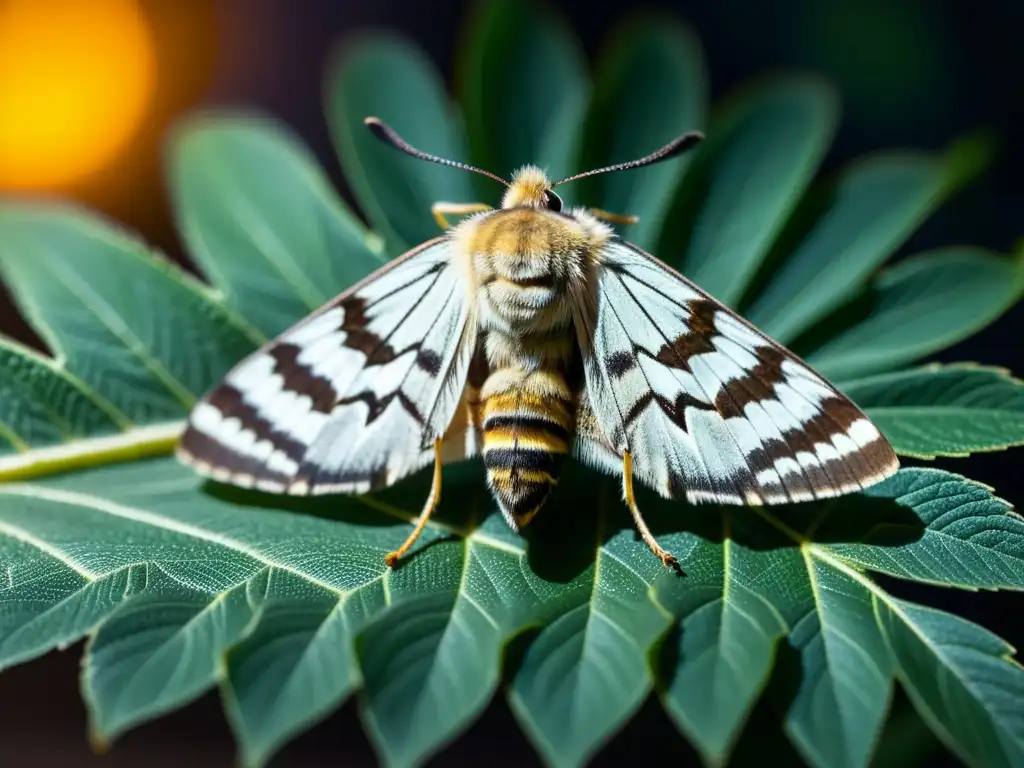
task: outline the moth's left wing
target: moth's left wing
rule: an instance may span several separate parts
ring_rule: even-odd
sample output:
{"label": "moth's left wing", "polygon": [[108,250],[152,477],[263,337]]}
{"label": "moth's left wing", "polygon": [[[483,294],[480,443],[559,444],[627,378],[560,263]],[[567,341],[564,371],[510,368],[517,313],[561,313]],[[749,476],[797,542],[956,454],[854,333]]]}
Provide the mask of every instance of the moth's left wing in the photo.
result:
{"label": "moth's left wing", "polygon": [[[453,244],[446,236],[427,243],[385,266],[238,364],[193,409],[177,455],[201,473],[232,484],[294,494],[357,493],[386,486],[430,462],[434,438],[445,434],[464,393],[476,336],[466,281],[459,266],[453,263]],[[465,430],[446,446],[446,458],[460,458],[473,448]]]}
{"label": "moth's left wing", "polygon": [[575,297],[574,320],[584,361],[586,384],[575,452],[582,461],[621,474],[623,451],[630,450],[635,476],[665,497],[685,497],[691,501],[743,504],[773,504],[830,497],[860,490],[894,473],[899,465],[891,446],[858,407],[802,361],[654,257],[614,237],[601,252],[592,289]]}

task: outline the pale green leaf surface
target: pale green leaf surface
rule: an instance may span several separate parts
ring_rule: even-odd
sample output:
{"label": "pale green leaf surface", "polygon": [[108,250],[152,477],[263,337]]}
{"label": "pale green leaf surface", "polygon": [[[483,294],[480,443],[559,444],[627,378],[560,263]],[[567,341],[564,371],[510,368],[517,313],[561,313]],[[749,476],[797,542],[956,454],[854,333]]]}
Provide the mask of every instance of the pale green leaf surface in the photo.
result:
{"label": "pale green leaf surface", "polygon": [[[389,764],[407,765],[441,745],[488,702],[497,679],[502,606],[477,590],[488,580],[488,565],[483,564],[472,543],[439,542],[399,570],[389,580],[389,595],[393,606],[360,637],[359,652],[364,675],[364,712],[371,736]],[[502,571],[508,568],[507,559],[515,564],[520,553],[500,551],[483,555],[483,562]]]}
{"label": "pale green leaf surface", "polygon": [[1008,658],[1013,648],[987,630],[954,615],[899,600],[876,597],[876,613],[903,685],[917,709],[945,743],[970,766],[1018,766],[1024,763],[1024,712],[1020,705],[1024,691],[1024,669]]}
{"label": "pale green leaf surface", "polygon": [[913,361],[971,335],[993,321],[1017,301],[1024,290],[1024,269],[1021,262],[998,256],[978,248],[950,248],[909,259],[886,271],[875,281],[872,294],[873,307],[870,316],[833,337],[804,358],[822,374],[831,378],[843,378],[875,372]]}
{"label": "pale green leaf surface", "polygon": [[25,316],[63,362],[68,371],[99,392],[133,422],[144,423],[183,416],[199,396],[236,361],[254,348],[254,340],[246,326],[212,299],[209,291],[167,262],[151,254],[140,242],[95,218],[71,208],[8,203],[0,209],[0,268]]}
{"label": "pale green leaf surface", "polygon": [[872,596],[859,582],[805,554],[807,572],[813,592],[813,609],[794,625],[790,641],[798,651],[802,670],[802,679],[786,717],[785,728],[812,764],[818,766],[867,766],[883,723],[892,689],[892,677],[888,656],[880,633],[872,618]]}
{"label": "pale green leaf surface", "polygon": [[[835,502],[789,533],[794,541],[813,539],[802,546],[814,594],[814,611],[795,623],[790,642],[799,650],[802,672],[801,684],[787,714],[786,729],[811,765],[866,765],[879,735],[891,690],[892,672],[905,681],[898,660],[892,658],[888,631],[871,621],[878,602],[894,600],[855,568],[866,568],[927,581],[968,586],[1020,587],[1020,568],[1012,569],[1024,554],[1024,522],[979,485],[939,470],[904,470],[889,480],[872,488],[862,503],[862,544],[849,543],[852,533],[848,498]],[[770,516],[786,531],[786,515]],[[986,556],[1004,567],[986,568]],[[951,577],[935,578],[943,569],[951,571]],[[910,631],[923,631],[911,624]]]}
{"label": "pale green leaf surface", "polygon": [[[382,555],[404,535],[405,524],[371,527],[344,537],[345,524],[299,515],[276,514],[226,503],[196,493],[198,482],[193,474],[169,459],[71,476],[45,485],[6,485],[2,490],[4,500],[0,520],[6,543],[12,540],[36,549],[36,561],[9,567],[9,583],[2,605],[17,607],[18,625],[8,626],[0,645],[7,658],[18,659],[70,641],[109,617],[88,658],[87,688],[98,738],[106,739],[124,727],[199,694],[214,683],[217,660],[228,644],[239,639],[239,622],[247,623],[251,607],[260,603],[246,594],[265,595],[279,570],[303,579],[307,592],[348,594],[382,577]],[[50,573],[48,588],[41,592],[37,580]],[[99,651],[122,642],[129,644],[109,653]],[[158,703],[152,693],[163,690],[168,699]],[[35,628],[35,637],[25,636],[24,624]],[[183,667],[160,659],[191,662]],[[134,662],[125,661],[132,647]],[[243,702],[252,709],[259,702]]]}
{"label": "pale green leaf surface", "polygon": [[126,419],[93,391],[70,375],[53,361],[30,350],[0,337],[0,454],[17,452],[61,443],[81,437],[115,433]]}
{"label": "pale green leaf surface", "polygon": [[671,214],[672,225],[659,240],[659,258],[681,266],[684,274],[721,302],[734,307],[788,216],[813,177],[834,132],[837,106],[832,91],[817,81],[789,76],[736,94],[718,116],[713,116],[704,142],[696,149]]}
{"label": "pale green leaf surface", "polygon": [[941,200],[946,189],[943,163],[923,156],[882,155],[858,162],[840,174],[837,180],[811,194],[805,204],[807,211],[798,210],[794,216],[810,218],[815,223],[776,271],[745,312],[746,318],[782,344],[788,343],[842,302],[856,295],[872,274],[904,241]]}
{"label": "pale green leaf surface", "polygon": [[[733,530],[728,591],[717,585],[706,532],[662,535],[692,575],[681,579],[663,569],[630,530],[615,534],[597,550],[597,564],[568,580],[540,578],[525,566],[530,552],[494,515],[462,543],[442,528],[429,528],[412,559],[386,577],[382,555],[404,537],[408,527],[355,499],[329,499],[336,520],[262,509],[198,492],[198,479],[171,461],[162,459],[1,488],[0,555],[8,565],[8,588],[0,592],[0,644],[6,664],[26,659],[101,625],[87,662],[86,686],[100,740],[221,684],[247,765],[259,765],[294,733],[331,710],[361,684],[367,721],[378,748],[394,764],[417,762],[454,736],[487,704],[497,684],[502,645],[525,626],[542,622],[512,680],[512,706],[543,754],[554,764],[574,764],[593,752],[641,704],[651,687],[650,653],[673,620],[681,622],[683,644],[664,696],[675,716],[696,726],[703,716],[717,727],[690,733],[710,758],[724,757],[767,673],[773,641],[807,614],[807,573],[794,549],[780,550],[766,532]],[[899,507],[936,530],[952,553],[958,540],[943,531],[953,516],[962,530],[980,532],[969,546],[998,548],[1003,558],[1021,558],[1021,539],[983,532],[989,515],[1013,520],[983,489],[936,470],[916,470],[930,480],[879,489],[879,502],[896,495]],[[855,754],[869,754],[873,729],[835,692],[831,711],[819,707],[803,721],[795,708],[790,724],[812,748],[842,727]],[[907,549],[904,560],[921,559],[914,541],[845,545],[836,527],[864,525],[840,505],[816,525],[820,549],[839,562],[866,562],[865,552]],[[813,686],[854,696],[835,675],[865,674],[855,653],[821,665]],[[716,517],[680,516],[675,505],[645,496],[641,502],[660,526]],[[571,482],[580,509],[596,506],[601,490],[580,471]],[[707,717],[683,681],[702,681],[722,694],[704,705],[722,718]],[[929,487],[963,485],[979,497],[965,504],[954,494],[935,497]],[[817,609],[843,615],[849,602],[832,589]],[[421,477],[388,494],[420,499],[426,490]],[[985,574],[988,586],[1018,583],[1007,567]],[[468,471],[449,493],[458,506],[474,482]],[[215,661],[227,655],[226,679]],[[851,511],[859,499],[843,501]]]}
{"label": "pale green leaf surface", "polygon": [[[580,127],[590,91],[586,62],[572,31],[548,9],[520,0],[501,0],[480,5],[466,32],[460,64],[459,99],[465,115],[472,161],[481,167],[508,179],[517,168],[530,163],[541,168],[555,181],[572,173],[579,151]],[[502,188],[489,179],[474,178],[482,202],[496,206]]]}
{"label": "pale green leaf surface", "polygon": [[92,708],[91,728],[101,741],[108,741],[133,725],[177,708],[197,698],[218,681],[222,656],[229,646],[241,638],[253,613],[246,597],[247,585],[242,584],[215,595],[183,587],[156,568],[151,568],[145,592],[124,601],[91,638],[84,661],[83,695]]}
{"label": "pale green leaf surface", "polygon": [[383,578],[372,579],[344,596],[291,571],[271,568],[248,582],[249,600],[254,609],[253,623],[247,636],[227,652],[227,676],[223,686],[226,709],[239,743],[244,765],[261,765],[292,736],[338,706],[360,683],[352,646],[354,631],[362,616],[375,613],[384,607]]}
{"label": "pale green leaf surface", "polygon": [[[391,764],[406,765],[432,753],[467,726],[492,698],[499,679],[501,650],[505,641],[527,624],[535,623],[554,612],[577,592],[537,577],[526,565],[526,549],[497,516],[492,514],[462,545],[442,540],[412,559],[388,581],[389,610],[360,636],[359,650],[364,679],[363,696],[364,719],[379,751]],[[474,474],[467,482],[478,485],[480,475]]]}
{"label": "pale green leaf surface", "polygon": [[687,577],[684,584],[663,580],[658,583],[657,599],[678,619],[677,631],[669,634],[661,657],[675,662],[660,672],[668,679],[659,682],[660,694],[668,712],[699,749],[709,764],[723,764],[747,717],[768,679],[774,659],[776,641],[787,634],[790,627],[774,603],[799,605],[802,601],[794,592],[778,600],[779,588],[800,571],[799,555],[793,550],[770,554],[755,552],[725,537],[720,544],[701,540],[687,562]]}
{"label": "pale green leaf surface", "polygon": [[6,566],[6,583],[0,593],[0,669],[35,658],[55,648],[63,648],[75,642],[98,625],[126,598],[145,589],[148,579],[148,568],[145,564],[112,569],[101,577],[66,559],[64,553],[20,526],[7,514],[0,525],[0,561]]}
{"label": "pale green leaf surface", "polygon": [[841,389],[860,406],[901,454],[925,458],[940,456],[960,456],[975,452],[997,450],[1024,444],[1024,383],[1000,369],[965,365],[932,366],[855,379],[841,384]]}
{"label": "pale green leaf surface", "polygon": [[653,644],[668,626],[668,617],[647,596],[653,580],[667,575],[663,566],[635,542],[630,532],[613,537],[598,551],[594,565],[585,577],[591,582],[589,595],[585,591],[535,637],[529,647],[511,682],[510,702],[516,715],[541,754],[553,766],[578,765],[591,754],[638,708],[651,689],[651,673],[646,658]]}
{"label": "pale green leaf surface", "polygon": [[192,118],[177,129],[170,151],[170,180],[180,226],[191,253],[216,288],[221,289],[230,305],[252,321],[266,337],[273,337],[381,265],[382,259],[370,251],[365,228],[336,196],[324,174],[305,147],[283,127],[267,119],[228,114]]}
{"label": "pale green leaf surface", "polygon": [[[388,765],[409,765],[440,743],[468,717],[476,713],[486,701],[496,678],[497,647],[494,630],[477,610],[466,611],[465,600],[460,607],[456,583],[444,584],[440,593],[413,594],[372,625],[360,639],[359,650],[364,676],[364,718],[370,735]],[[458,545],[439,544],[409,567],[416,569],[427,566],[454,580],[459,575],[456,569],[441,567],[435,562],[425,563],[454,553],[444,551]],[[459,713],[453,719],[452,709]]]}
{"label": "pale green leaf surface", "polygon": [[[90,648],[85,684],[98,740],[108,740],[124,728],[198,696],[216,682],[223,682],[229,711],[248,764],[259,764],[293,733],[339,704],[361,679],[371,723],[382,723],[379,748],[396,762],[407,762],[445,742],[488,702],[497,682],[500,646],[521,623],[537,619],[541,607],[560,594],[522,568],[523,549],[482,531],[466,540],[430,543],[440,531],[427,531],[420,554],[388,577],[382,556],[405,536],[407,524],[381,525],[387,518],[354,500],[344,500],[341,510],[354,510],[362,534],[344,523],[250,509],[195,493],[199,482],[190,471],[165,460],[65,477],[40,485],[6,485],[0,516],[1,540],[13,559],[24,546],[42,556],[27,574],[10,569],[10,589],[3,599],[1,647],[12,662],[71,641],[105,619],[107,623]],[[57,576],[46,599],[23,600],[21,590],[34,587],[40,568]],[[355,633],[389,605],[380,627],[370,623],[358,662],[351,646]],[[438,624],[430,633],[415,619],[422,606],[433,607],[439,599],[449,610],[427,610],[425,618]],[[122,587],[121,594],[96,600],[109,580]],[[400,721],[412,725],[401,740],[389,738]],[[228,656],[227,682],[219,679],[219,658]],[[144,570],[123,587],[132,562]],[[79,513],[74,524],[60,524],[70,508]],[[396,664],[406,685],[394,690]],[[448,484],[455,500],[461,496],[457,482]],[[117,530],[114,539],[104,540],[99,532]],[[49,634],[26,639],[26,629]],[[386,650],[399,641],[402,653]]]}
{"label": "pale green leaf surface", "polygon": [[[708,109],[708,88],[703,53],[694,33],[671,18],[653,14],[634,21],[615,33],[598,64],[594,94],[589,110],[581,171],[642,157],[687,131],[705,129]],[[596,176],[567,185],[561,193],[577,203],[624,215],[639,215],[638,223],[617,227],[620,235],[641,248],[653,249],[661,233],[672,198],[691,159],[686,156],[640,169]]]}
{"label": "pale green leaf surface", "polygon": [[913,510],[913,516],[904,512],[876,522],[855,542],[824,525],[818,533],[819,540],[834,541],[829,548],[831,552],[860,567],[920,581],[970,588],[1005,588],[1024,589],[1024,519],[1014,512],[1008,503],[996,497],[984,486],[954,474],[934,469],[913,468],[903,470],[893,477],[866,490],[865,497],[879,499],[893,499],[904,508]]}
{"label": "pale green leaf surface", "polygon": [[[710,763],[724,764],[748,711],[767,680],[778,638],[785,636],[800,668],[792,701],[787,701],[786,729],[799,751],[814,766],[865,766],[869,762],[885,716],[892,678],[887,652],[874,621],[872,598],[851,566],[957,585],[1016,586],[1021,568],[1012,567],[1024,554],[1024,523],[982,487],[940,470],[908,470],[872,488],[869,496],[843,498],[820,505],[798,505],[751,513],[772,525],[755,525],[747,514],[730,513],[729,541],[717,544],[712,529],[701,530],[694,563],[683,560],[689,578],[679,583],[659,581],[658,600],[680,620],[680,634],[668,636],[670,665],[661,669],[666,707]],[[987,568],[982,560],[986,554],[1005,563]],[[947,580],[936,577],[951,562]],[[661,537],[667,546],[675,540],[673,535]]]}
{"label": "pale green leaf surface", "polygon": [[328,118],[346,176],[361,209],[375,232],[383,236],[392,256],[440,234],[429,208],[437,201],[474,202],[474,189],[469,173],[415,159],[377,140],[363,123],[365,116],[376,116],[391,125],[406,141],[423,151],[460,161],[468,157],[461,123],[448,102],[441,76],[422,52],[401,39],[382,35],[370,35],[348,40],[339,49],[328,70],[326,102]]}

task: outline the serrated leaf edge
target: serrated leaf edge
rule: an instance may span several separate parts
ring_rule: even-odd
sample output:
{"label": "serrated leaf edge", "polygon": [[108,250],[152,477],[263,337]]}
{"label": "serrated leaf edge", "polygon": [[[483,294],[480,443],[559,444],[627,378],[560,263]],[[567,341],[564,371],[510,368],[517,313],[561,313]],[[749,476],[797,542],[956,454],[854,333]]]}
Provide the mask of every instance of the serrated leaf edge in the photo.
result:
{"label": "serrated leaf edge", "polygon": [[[133,422],[117,408],[74,374],[70,372],[58,361],[8,337],[0,335],[0,348],[8,350],[11,354],[23,357],[31,363],[46,369],[76,390],[91,403],[106,414],[116,426],[123,430],[132,427]],[[20,438],[18,434],[11,429],[11,433],[18,443],[25,445],[25,453],[37,450]],[[39,406],[51,414],[53,419],[63,421],[63,417],[59,419],[46,402],[39,402]],[[0,430],[7,428],[6,424],[0,422]],[[4,472],[0,469],[0,480]],[[0,458],[0,468],[4,465]]]}

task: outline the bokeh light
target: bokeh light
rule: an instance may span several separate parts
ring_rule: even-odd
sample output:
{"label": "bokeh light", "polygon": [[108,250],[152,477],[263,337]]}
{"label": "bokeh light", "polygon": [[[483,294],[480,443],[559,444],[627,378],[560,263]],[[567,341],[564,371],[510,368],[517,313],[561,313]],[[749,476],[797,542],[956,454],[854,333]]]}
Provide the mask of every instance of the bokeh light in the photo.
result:
{"label": "bokeh light", "polygon": [[107,165],[139,128],[151,99],[156,79],[156,65],[153,38],[136,1],[129,0],[0,0],[0,187],[11,189],[51,189],[70,185]]}

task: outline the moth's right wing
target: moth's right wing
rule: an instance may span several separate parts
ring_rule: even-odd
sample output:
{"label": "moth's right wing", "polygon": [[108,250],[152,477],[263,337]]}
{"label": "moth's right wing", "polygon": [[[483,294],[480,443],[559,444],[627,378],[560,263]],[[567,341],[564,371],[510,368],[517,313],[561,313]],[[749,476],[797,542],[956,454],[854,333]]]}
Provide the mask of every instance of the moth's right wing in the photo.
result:
{"label": "moth's right wing", "polygon": [[611,237],[602,250],[591,291],[576,296],[575,323],[584,363],[586,387],[579,409],[575,454],[587,463],[610,472],[622,473],[624,451],[630,451],[634,476],[664,496],[699,502],[739,504],[774,504],[825,498],[861,490],[895,473],[899,460],[884,437],[857,406],[795,355],[746,322],[668,266],[630,244]]}
{"label": "moth's right wing", "polygon": [[[433,456],[433,438],[444,435],[458,408],[476,344],[476,325],[466,279],[454,259],[454,245],[447,237],[439,237],[410,252],[365,279],[238,364],[193,408],[177,456],[202,474],[237,485],[293,494],[359,493],[386,486],[428,464]],[[446,458],[460,458],[474,450],[472,435],[455,435]]]}

